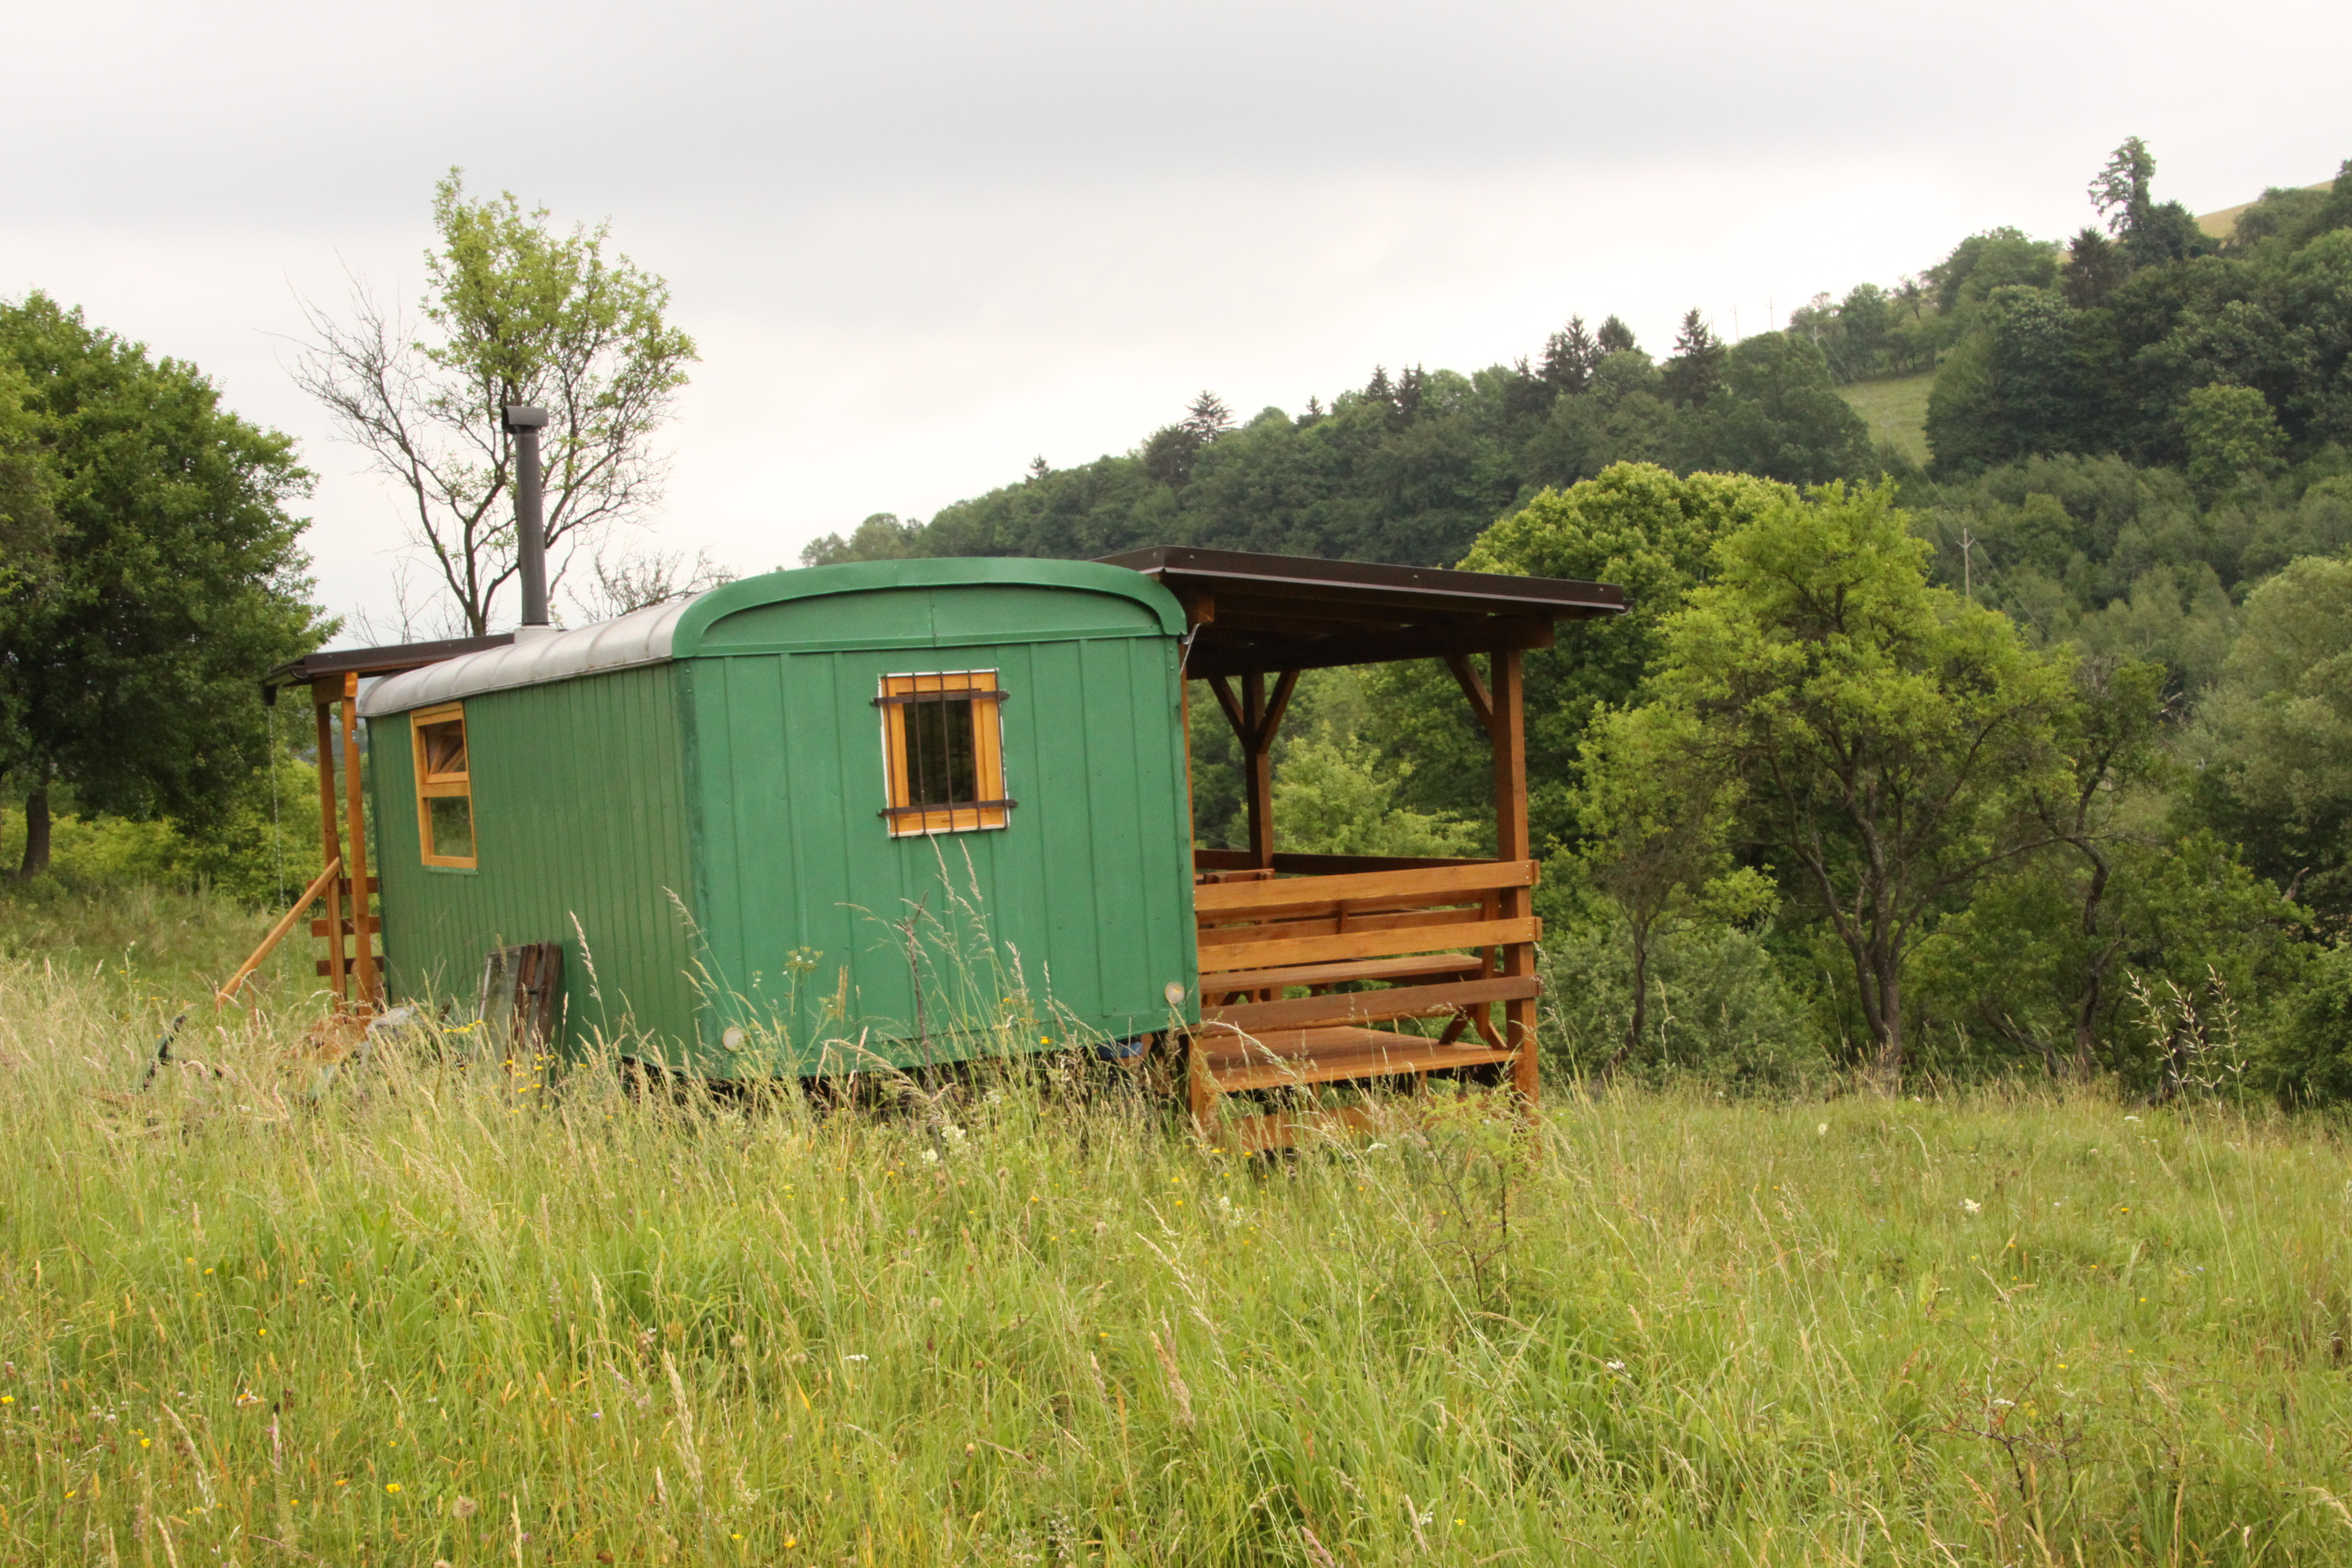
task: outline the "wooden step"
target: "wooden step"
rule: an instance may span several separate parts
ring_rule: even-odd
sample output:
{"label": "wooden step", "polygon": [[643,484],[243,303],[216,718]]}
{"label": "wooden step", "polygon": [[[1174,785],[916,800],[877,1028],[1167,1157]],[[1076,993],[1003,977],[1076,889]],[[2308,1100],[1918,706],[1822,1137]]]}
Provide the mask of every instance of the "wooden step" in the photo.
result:
{"label": "wooden step", "polygon": [[1215,1133],[1220,1143],[1245,1153],[1257,1153],[1295,1146],[1302,1132],[1316,1132],[1327,1137],[1377,1130],[1380,1121],[1360,1107],[1349,1106],[1340,1108],[1285,1111],[1235,1118],[1219,1123]]}
{"label": "wooden step", "polygon": [[[331,923],[327,919],[320,918],[310,921],[310,933],[313,937],[323,938],[330,934]],[[382,930],[381,917],[370,915],[362,917],[366,932],[373,933]],[[352,917],[345,915],[341,921],[341,934],[348,937],[355,934]]]}
{"label": "wooden step", "polygon": [[1513,1060],[1516,1053],[1484,1045],[1447,1045],[1424,1037],[1356,1026],[1271,1030],[1255,1037],[1205,1031],[1193,1037],[1192,1068],[1210,1092],[1222,1093],[1416,1074]]}
{"label": "wooden step", "polygon": [[1327,994],[1301,998],[1203,1007],[1202,1024],[1226,1026],[1246,1035],[1262,1036],[1268,1030],[1298,1030],[1346,1024],[1366,1024],[1402,1018],[1435,1016],[1491,1004],[1534,998],[1541,994],[1540,980],[1531,975],[1504,975],[1430,984]]}
{"label": "wooden step", "polygon": [[1201,991],[1203,997],[1288,987],[1327,985],[1360,981],[1386,981],[1437,975],[1475,973],[1485,967],[1484,956],[1473,953],[1438,953],[1424,955],[1367,959],[1351,962],[1234,972],[1202,972]]}

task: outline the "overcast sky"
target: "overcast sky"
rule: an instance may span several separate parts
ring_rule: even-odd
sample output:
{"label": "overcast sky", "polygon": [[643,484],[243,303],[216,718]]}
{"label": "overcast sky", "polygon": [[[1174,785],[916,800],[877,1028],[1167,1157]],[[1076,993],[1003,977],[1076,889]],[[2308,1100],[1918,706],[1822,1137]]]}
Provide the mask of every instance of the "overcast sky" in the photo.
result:
{"label": "overcast sky", "polygon": [[8,4],[0,19],[11,66],[0,179],[0,296],[43,289],[103,324],[205,368],[241,414],[296,434],[320,481],[310,542],[326,604],[384,614],[402,540],[398,509],[285,374],[304,297],[336,305],[354,275],[405,303],[419,294],[433,182],[451,165],[570,221],[610,218],[617,247],[667,279],[702,357],[669,437],[677,461],[657,537],[749,572],[792,562],[804,541],[883,510],[912,517],[1015,478],[1034,454],[1064,466],[1130,446],[1206,386],[1245,414],[1360,384],[1376,362],[1469,369],[1531,352],[1570,313],[1622,313],[1654,351],[1694,304],[1730,337],[1815,294],[1922,269],[1966,233],[2005,222],[2060,237],[2088,220],[2084,184],[2124,135],[2143,135],[2159,157],[2158,191],[2202,212],[2329,176],[2352,152],[2351,8],[2338,0],[1983,5],[1329,3],[712,5]]}

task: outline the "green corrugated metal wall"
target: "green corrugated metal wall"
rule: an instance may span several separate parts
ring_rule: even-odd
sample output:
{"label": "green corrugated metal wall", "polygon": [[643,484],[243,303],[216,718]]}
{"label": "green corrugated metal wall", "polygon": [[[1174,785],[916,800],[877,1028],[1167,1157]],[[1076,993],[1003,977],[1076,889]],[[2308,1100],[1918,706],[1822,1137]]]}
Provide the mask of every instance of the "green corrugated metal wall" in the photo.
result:
{"label": "green corrugated metal wall", "polygon": [[478,695],[465,700],[478,865],[474,871],[425,867],[419,858],[407,715],[371,722],[370,749],[391,994],[473,1004],[486,955],[495,946],[545,941],[563,943],[567,1036],[572,1041],[646,1032],[665,1039],[691,1038],[698,996],[688,976],[692,950],[678,907],[692,885],[682,746],[675,694],[676,667],[666,665]]}
{"label": "green corrugated metal wall", "polygon": [[[1016,985],[1045,1020],[1038,1043],[1061,1038],[1070,1023],[1120,1037],[1164,1026],[1169,983],[1194,991],[1189,839],[1179,710],[1178,642],[1144,605],[1102,594],[980,584],[877,591],[759,607],[718,621],[683,668],[695,745],[690,776],[702,853],[698,910],[709,938],[709,961],[730,994],[718,1007],[730,1021],[779,1022],[785,991],[797,983],[802,1001],[788,1028],[803,1071],[815,1070],[808,997],[844,997],[850,1026],[832,1030],[900,1065],[967,1055],[974,1045],[961,1032],[977,1019],[1003,1016]],[[1005,830],[891,838],[881,819],[884,762],[875,696],[885,673],[991,668],[1012,695],[1003,712],[1007,790],[1017,803]],[[923,974],[925,1040],[914,1043],[914,972]],[[895,921],[917,918],[917,963]]]}
{"label": "green corrugated metal wall", "polygon": [[[715,1075],[823,1070],[847,1063],[824,1041],[859,1040],[869,1056],[908,1066],[971,1054],[970,1025],[1025,1011],[1042,1017],[1036,1044],[1061,1043],[1073,1025],[1118,1037],[1164,1026],[1171,981],[1197,1016],[1189,819],[1180,716],[1179,612],[1163,591],[1116,568],[1062,563],[908,562],[816,569],[732,584],[689,608],[674,663],[494,691],[465,699],[479,865],[473,873],[426,868],[419,862],[406,715],[370,724],[390,976],[395,996],[473,999],[488,949],[526,941],[564,942],[568,1037],[644,1036],[630,1050]],[[978,668],[1000,672],[1010,816],[1005,830],[893,838],[887,833],[878,681],[883,674]],[[916,1040],[914,971],[922,973],[923,1032]],[[914,964],[899,921],[917,917]]]}

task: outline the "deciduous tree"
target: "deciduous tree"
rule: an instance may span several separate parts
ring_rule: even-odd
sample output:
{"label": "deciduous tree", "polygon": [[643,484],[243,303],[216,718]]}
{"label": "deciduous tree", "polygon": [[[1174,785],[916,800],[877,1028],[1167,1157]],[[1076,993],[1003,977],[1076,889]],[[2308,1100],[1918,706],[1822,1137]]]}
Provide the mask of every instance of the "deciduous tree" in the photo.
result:
{"label": "deciduous tree", "polygon": [[2185,748],[2192,776],[2192,796],[2202,817],[2242,848],[2252,865],[2339,930],[2352,919],[2352,560],[2310,556],[2296,560],[2248,595],[2243,626],[2217,688],[2202,706]]}
{"label": "deciduous tree", "polygon": [[1717,922],[1745,919],[1770,904],[1769,880],[1754,868],[1734,866],[1729,850],[1738,785],[1695,731],[1697,717],[1687,709],[1654,704],[1604,713],[1591,728],[1576,795],[1583,866],[1594,887],[1616,904],[1625,921],[1631,966],[1630,1013],[1626,1034],[1596,1075],[1604,1084],[1642,1045],[1649,1028],[1650,968],[1654,942],[1664,921],[1702,910]]}
{"label": "deciduous tree", "polygon": [[[1461,564],[1470,570],[1607,582],[1627,588],[1629,612],[1564,629],[1559,647],[1525,655],[1531,823],[1538,853],[1549,854],[1580,837],[1573,791],[1588,728],[1603,709],[1631,702],[1663,653],[1663,624],[1712,571],[1713,551],[1724,537],[1796,492],[1748,476],[1695,474],[1682,479],[1654,465],[1625,463],[1564,489],[1546,491],[1489,528]],[[1374,737],[1390,754],[1416,764],[1404,798],[1421,808],[1476,813],[1490,790],[1488,740],[1473,721],[1452,676],[1435,663],[1382,667],[1368,677],[1380,697],[1371,709]]]}
{"label": "deciduous tree", "polygon": [[344,438],[361,447],[404,494],[412,543],[429,557],[464,632],[482,636],[495,620],[499,594],[517,571],[511,495],[513,452],[501,411],[511,405],[539,404],[552,416],[542,437],[546,541],[557,581],[577,548],[593,547],[611,528],[641,520],[660,497],[667,462],[653,444],[697,355],[691,337],[667,322],[667,284],[623,258],[606,258],[609,224],[552,233],[546,208],[525,212],[512,195],[475,201],[454,169],[436,188],[433,209],[439,246],[427,253],[423,335],[357,285],[346,321],[308,306],[313,339],[298,365],[297,379],[328,411]]}
{"label": "deciduous tree", "polygon": [[21,404],[38,421],[53,477],[54,513],[47,559],[0,618],[0,718],[9,726],[0,752],[26,803],[27,839],[20,875],[47,867],[51,787],[68,785],[79,807],[137,816],[169,816],[201,833],[220,816],[238,787],[267,763],[256,679],[269,668],[317,647],[333,628],[310,602],[299,539],[305,523],[287,510],[310,487],[289,437],[249,424],[222,407],[216,389],[190,364],[150,354],[37,293],[0,311],[0,359],[22,372]]}
{"label": "deciduous tree", "polygon": [[1778,868],[1790,894],[1829,925],[1848,957],[1878,1079],[1891,1092],[1905,1072],[1905,986],[1911,958],[1938,913],[1996,867],[2052,838],[2030,807],[2065,779],[2053,721],[2069,698],[2063,675],[2027,649],[2009,619],[1927,584],[1923,547],[1886,487],[1857,491],[1835,484],[1775,505],[1717,546],[1716,580],[1696,589],[1665,629],[1666,657],[1652,698],[1699,750],[1696,762],[1719,770],[1739,788],[1738,832],[1753,852]]}

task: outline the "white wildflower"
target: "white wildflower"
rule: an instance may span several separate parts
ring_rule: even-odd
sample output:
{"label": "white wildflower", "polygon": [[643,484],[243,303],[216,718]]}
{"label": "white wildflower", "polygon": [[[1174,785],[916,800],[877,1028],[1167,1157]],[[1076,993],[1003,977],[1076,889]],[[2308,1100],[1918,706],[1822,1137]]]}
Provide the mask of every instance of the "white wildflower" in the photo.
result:
{"label": "white wildflower", "polygon": [[1979,1201],[1967,1198],[1962,1198],[1961,1205],[1966,1214],[1974,1215],[1981,1213],[1982,1205]]}

